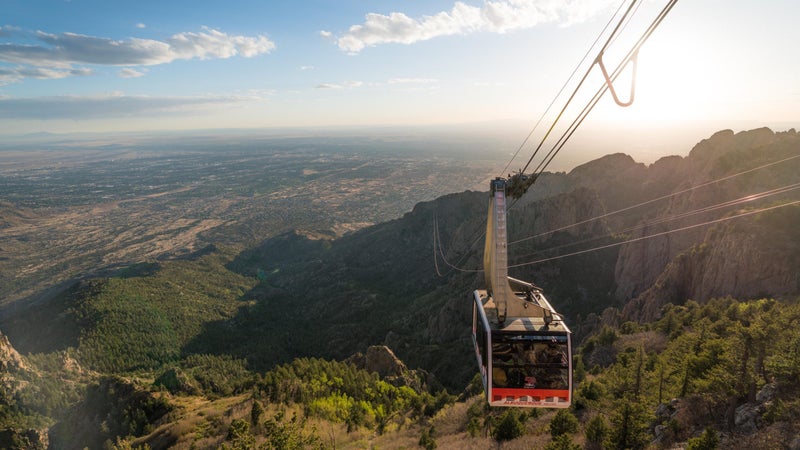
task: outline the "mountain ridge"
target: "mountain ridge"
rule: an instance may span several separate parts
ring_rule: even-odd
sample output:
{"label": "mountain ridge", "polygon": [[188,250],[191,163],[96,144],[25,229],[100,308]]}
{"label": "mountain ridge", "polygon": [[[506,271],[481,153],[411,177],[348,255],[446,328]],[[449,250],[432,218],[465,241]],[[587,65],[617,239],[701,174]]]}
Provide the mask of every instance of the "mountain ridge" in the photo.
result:
{"label": "mountain ridge", "polygon": [[[8,365],[29,355],[42,366],[62,367],[71,357],[77,370],[161,378],[177,367],[199,378],[224,368],[231,378],[223,388],[239,393],[249,385],[235,377],[264,372],[306,358],[344,359],[383,345],[387,373],[404,368],[422,369],[407,382],[418,382],[429,372],[453,392],[463,391],[476,374],[470,336],[472,290],[482,287],[482,238],[488,201],[487,192],[464,191],[421,202],[403,216],[329,240],[313,239],[299,230],[284,232],[246,251],[215,246],[184,259],[134,265],[115,274],[75,284],[54,301],[0,320],[0,327],[23,354],[6,350]],[[790,308],[799,293],[800,206],[785,207],[721,223],[674,232],[684,227],[791,201],[791,191],[757,204],[743,199],[796,183],[800,138],[794,130],[778,133],[762,129],[736,133],[725,129],[696,145],[687,157],[666,157],[646,166],[619,152],[583,165],[568,173],[544,174],[525,197],[509,211],[511,275],[541,285],[550,301],[567,319],[586,352],[580,363],[624,372],[638,365],[654,372],[653,352],[664,347],[662,340],[680,340],[674,349],[697,348],[686,368],[676,363],[665,376],[690,386],[690,376],[700,379],[724,355],[729,366],[736,356],[719,339],[706,342],[698,320],[711,311],[722,329],[731,320],[769,324],[767,308]],[[98,387],[100,396],[122,387],[134,393],[152,388],[124,380],[104,380]],[[742,380],[742,386],[726,378],[730,391],[756,393],[767,381]],[[786,363],[777,353],[771,363],[779,373],[795,376],[790,352]],[[76,326],[59,331],[39,325],[49,316]],[[728,400],[741,407],[747,399],[716,390],[716,401]],[[591,405],[592,388],[583,386],[578,398]],[[633,383],[612,394],[623,399]],[[791,329],[780,337],[784,345],[792,340]],[[255,405],[255,401],[239,398],[237,404]],[[728,296],[754,302],[736,304]],[[707,401],[689,397],[687,405]],[[689,406],[671,410],[688,414]],[[611,214],[629,207],[629,214]]]}

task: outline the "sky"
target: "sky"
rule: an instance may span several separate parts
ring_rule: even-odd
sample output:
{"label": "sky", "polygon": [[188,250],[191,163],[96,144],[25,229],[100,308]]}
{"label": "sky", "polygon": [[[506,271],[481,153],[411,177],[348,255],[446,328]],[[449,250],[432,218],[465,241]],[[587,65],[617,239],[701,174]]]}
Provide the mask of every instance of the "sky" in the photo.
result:
{"label": "sky", "polygon": [[[0,134],[214,129],[233,128],[413,126],[520,123],[529,128],[542,116],[548,125],[584,73],[590,72],[574,103],[579,106],[604,83],[597,65],[590,66],[599,47],[590,47],[596,38],[605,43],[609,31],[632,0],[270,0],[169,0],[0,0]],[[800,33],[800,1],[680,0],[639,51],[634,104],[622,109],[606,94],[582,127],[635,135],[638,129],[659,132],[665,139],[675,127],[747,129],[765,125],[779,131],[800,124],[800,59],[796,56]],[[668,1],[643,1],[602,57],[607,67],[614,68]],[[624,101],[629,96],[631,64],[614,85]],[[563,86],[567,88],[546,116],[547,108]]]}

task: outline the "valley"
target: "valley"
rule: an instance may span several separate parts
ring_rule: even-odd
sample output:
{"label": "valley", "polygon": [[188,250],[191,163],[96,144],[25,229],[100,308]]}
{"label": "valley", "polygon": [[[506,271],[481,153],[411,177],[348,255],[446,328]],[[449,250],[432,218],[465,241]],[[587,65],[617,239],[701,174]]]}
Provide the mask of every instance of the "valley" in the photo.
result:
{"label": "valley", "polygon": [[489,170],[485,161],[458,159],[437,148],[419,150],[414,144],[382,144],[371,139],[311,138],[245,138],[235,140],[210,138],[202,144],[171,138],[118,143],[102,142],[67,142],[23,143],[0,150],[0,307],[7,307],[22,298],[35,299],[77,277],[109,273],[128,264],[188,255],[211,243],[245,248],[294,228],[311,237],[330,239],[399,216],[418,202],[449,193],[483,186]]}

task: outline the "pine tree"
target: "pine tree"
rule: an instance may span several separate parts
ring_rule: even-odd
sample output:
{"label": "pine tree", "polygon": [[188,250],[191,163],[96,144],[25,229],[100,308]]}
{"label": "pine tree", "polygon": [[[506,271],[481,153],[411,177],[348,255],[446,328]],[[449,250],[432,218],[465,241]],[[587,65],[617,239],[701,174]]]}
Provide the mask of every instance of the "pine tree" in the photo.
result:
{"label": "pine tree", "polygon": [[551,435],[554,440],[558,437],[565,434],[577,432],[579,423],[576,417],[567,409],[560,409],[553,418],[550,423],[550,431]]}
{"label": "pine tree", "polygon": [[719,438],[715,430],[709,427],[698,437],[689,439],[688,443],[687,450],[716,450],[719,445]]}
{"label": "pine tree", "polygon": [[582,448],[580,446],[572,442],[571,438],[566,434],[561,434],[553,439],[553,440],[544,447],[544,450],[579,450]]}
{"label": "pine tree", "polygon": [[525,426],[520,420],[518,411],[515,409],[510,409],[501,416],[499,423],[491,435],[498,441],[503,441],[512,440],[523,435],[525,432]]}
{"label": "pine tree", "polygon": [[643,449],[648,442],[647,427],[649,419],[646,410],[630,396],[627,396],[617,403],[616,411],[611,420],[612,424],[606,443],[607,447],[619,449]]}
{"label": "pine tree", "polygon": [[597,415],[588,422],[585,432],[586,440],[586,450],[600,450],[604,441],[609,434],[609,429],[605,421],[601,415]]}

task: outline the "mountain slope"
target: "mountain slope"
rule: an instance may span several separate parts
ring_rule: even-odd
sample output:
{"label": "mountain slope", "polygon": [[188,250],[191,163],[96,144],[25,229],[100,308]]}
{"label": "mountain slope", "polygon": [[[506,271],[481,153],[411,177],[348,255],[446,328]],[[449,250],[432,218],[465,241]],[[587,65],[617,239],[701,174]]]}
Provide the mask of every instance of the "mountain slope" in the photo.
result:
{"label": "mountain slope", "polygon": [[781,297],[792,297],[800,293],[800,276],[796,270],[800,265],[800,204],[788,208],[760,213],[751,220],[724,223],[710,230],[702,243],[693,247],[672,260],[653,286],[625,305],[623,312],[625,318],[642,321],[652,320],[660,316],[661,308],[668,303],[682,304],[688,299],[703,301],[716,297],[734,296],[738,298]]}
{"label": "mountain slope", "polygon": [[[668,231],[718,218],[721,212],[730,211],[737,206],[703,212],[704,208],[797,183],[800,168],[800,136],[793,130],[775,134],[767,128],[735,133],[729,130],[719,132],[696,145],[687,157],[680,160],[659,161],[649,168],[658,175],[646,185],[656,181],[670,187],[669,197],[636,209],[639,228],[631,232],[631,237],[636,238]],[[704,241],[707,229],[700,227],[624,245],[620,250],[616,271],[617,298],[624,303],[636,297],[653,284],[672,259],[689,248]],[[797,197],[791,193],[769,197],[769,201]],[[648,201],[659,197],[649,196],[640,201]],[[665,166],[669,166],[670,176],[665,175]],[[690,212],[696,212],[690,216],[680,217]],[[753,207],[764,203],[752,202]]]}

